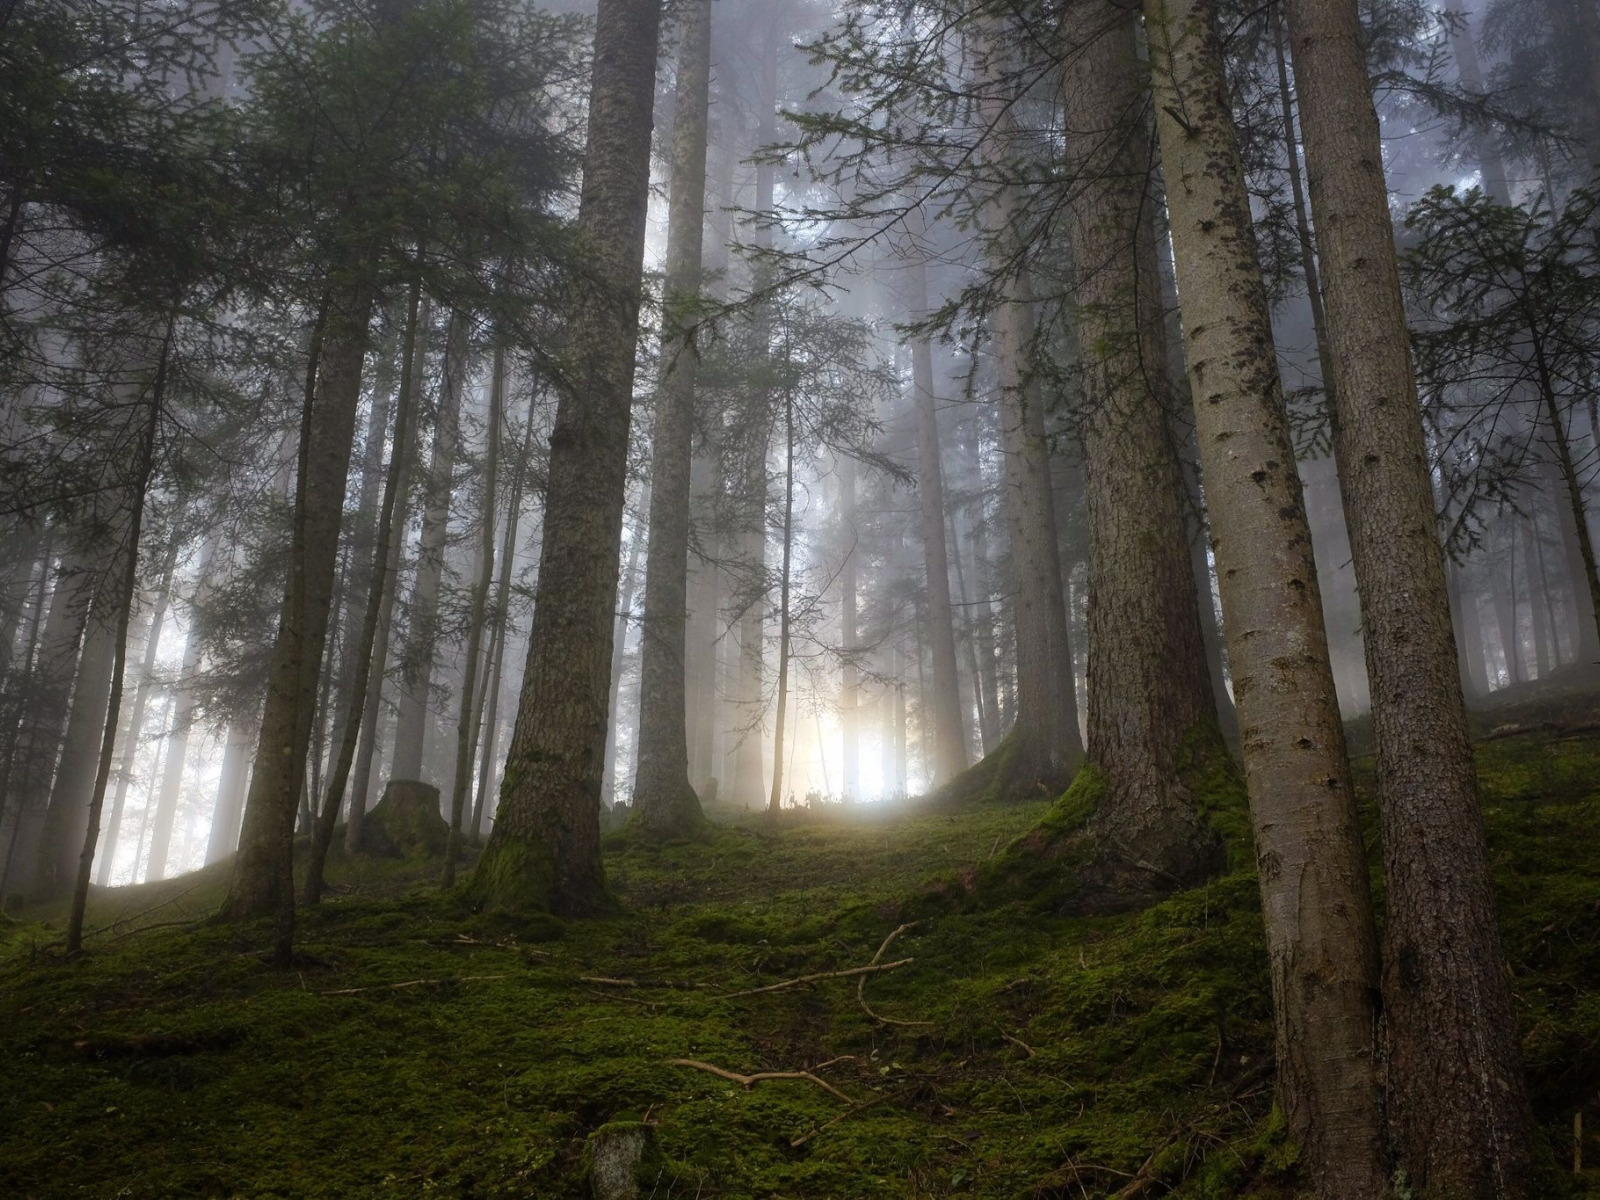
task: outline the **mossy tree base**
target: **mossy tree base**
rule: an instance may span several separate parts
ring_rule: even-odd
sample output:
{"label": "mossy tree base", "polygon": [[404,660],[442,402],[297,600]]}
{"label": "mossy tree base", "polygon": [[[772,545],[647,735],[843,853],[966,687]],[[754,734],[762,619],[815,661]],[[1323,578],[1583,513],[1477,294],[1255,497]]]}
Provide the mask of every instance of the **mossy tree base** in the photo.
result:
{"label": "mossy tree base", "polygon": [[676,840],[690,840],[707,843],[712,839],[713,827],[703,810],[698,796],[692,786],[685,782],[660,802],[636,807],[625,826],[631,834],[648,843],[659,843]]}
{"label": "mossy tree base", "polygon": [[592,862],[581,863],[561,861],[548,844],[509,833],[498,827],[490,839],[466,887],[464,896],[472,906],[483,912],[513,915],[550,914],[560,916],[585,916],[607,912],[616,906],[606,884],[604,870],[597,852]]}
{"label": "mossy tree base", "polygon": [[1249,863],[1247,802],[1241,777],[1214,730],[1190,737],[1179,769],[1180,782],[1190,801],[1187,819],[1159,829],[1131,830],[1120,820],[1110,775],[1096,764],[1085,764],[1040,822],[959,884],[967,902],[985,906],[1021,900],[1037,910],[1060,916],[1100,915],[1135,910],[1213,877],[1231,864],[1236,867]]}
{"label": "mossy tree base", "polygon": [[991,803],[1042,799],[1058,795],[1073,779],[1080,763],[1052,764],[1049,755],[1027,745],[1014,730],[977,763],[925,797],[929,804]]}

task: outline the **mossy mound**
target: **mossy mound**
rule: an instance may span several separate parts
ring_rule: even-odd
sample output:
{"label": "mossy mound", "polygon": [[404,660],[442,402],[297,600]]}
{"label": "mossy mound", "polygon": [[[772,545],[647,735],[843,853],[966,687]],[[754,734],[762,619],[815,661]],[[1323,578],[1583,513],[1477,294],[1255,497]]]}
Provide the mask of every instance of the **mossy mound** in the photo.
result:
{"label": "mossy mound", "polygon": [[[182,880],[95,896],[88,956],[66,963],[40,947],[58,932],[35,923],[0,928],[0,1052],[12,1066],[0,1103],[0,1196],[373,1198],[412,1194],[590,1200],[591,1135],[615,1123],[649,1123],[657,1143],[641,1195],[800,1200],[1153,1196],[1290,1200],[1304,1183],[1273,1102],[1270,996],[1254,876],[1233,832],[1223,874],[1134,914],[1060,918],[1038,901],[1044,878],[978,905],[937,906],[885,945],[931,877],[997,876],[1023,866],[1006,848],[1044,824],[1075,828],[1092,778],[1071,799],[932,811],[875,806],[718,828],[710,842],[620,843],[606,853],[607,874],[624,908],[600,919],[511,926],[437,889],[432,863],[333,859],[334,895],[302,917],[300,962],[286,972],[265,963],[272,928],[199,925],[131,931],[213,908],[223,881]],[[1479,751],[1505,938],[1547,1162],[1569,1156],[1573,1111],[1600,1127],[1600,736],[1499,738]],[[1575,1179],[1568,1168],[1542,1180],[1540,1196],[1577,1196],[1600,1185],[1600,1170]],[[867,965],[879,951],[892,969],[749,994],[751,989]],[[701,1068],[740,1074],[808,1071],[814,1076],[739,1083]],[[1213,824],[1236,822],[1235,799],[1219,793]]]}
{"label": "mossy mound", "polygon": [[362,831],[364,851],[372,854],[409,859],[442,857],[448,851],[449,823],[440,815],[440,789],[421,781],[396,779],[389,781],[379,802],[366,816]]}

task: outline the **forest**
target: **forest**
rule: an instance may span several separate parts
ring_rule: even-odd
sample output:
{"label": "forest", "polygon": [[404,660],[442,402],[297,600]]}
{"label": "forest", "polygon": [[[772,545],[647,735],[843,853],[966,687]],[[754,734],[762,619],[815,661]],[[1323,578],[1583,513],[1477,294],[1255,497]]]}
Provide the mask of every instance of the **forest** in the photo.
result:
{"label": "forest", "polygon": [[1154,1200],[1538,1200],[1600,1193],[1600,4],[1596,0],[0,0],[0,1192],[17,1200],[316,1197]]}

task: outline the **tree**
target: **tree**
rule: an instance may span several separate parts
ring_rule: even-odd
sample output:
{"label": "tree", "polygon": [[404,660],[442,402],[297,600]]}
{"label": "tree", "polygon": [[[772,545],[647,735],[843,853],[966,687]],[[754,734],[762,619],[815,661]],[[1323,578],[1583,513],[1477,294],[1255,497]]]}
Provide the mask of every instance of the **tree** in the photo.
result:
{"label": "tree", "polygon": [[609,672],[640,300],[655,78],[661,16],[659,0],[600,0],[596,19],[587,144],[577,230],[586,270],[574,281],[551,451],[540,567],[541,588],[534,612],[522,693],[495,826],[475,872],[471,890],[484,907],[579,913],[596,910],[607,901],[599,847],[600,786],[605,752]]}
{"label": "tree", "polygon": [[1334,384],[1335,443],[1361,605],[1376,738],[1387,892],[1383,992],[1388,1053],[1388,1113],[1401,1167],[1413,1186],[1435,1196],[1506,1196],[1526,1193],[1531,1120],[1498,934],[1426,454],[1407,339],[1378,124],[1370,93],[1356,0],[1285,0],[1325,295]]}
{"label": "tree", "polygon": [[1186,357],[1236,700],[1273,982],[1279,1097],[1321,1196],[1348,1200],[1389,1194],[1375,1052],[1377,965],[1376,935],[1339,709],[1329,660],[1314,555],[1272,337],[1271,322],[1229,98],[1216,0],[1146,0],[1154,99],[1183,317]]}
{"label": "tree", "polygon": [[1183,480],[1165,419],[1165,351],[1157,300],[1159,284],[1147,220],[1150,139],[1139,115],[1144,84],[1138,67],[1133,15],[1109,0],[1076,5],[1065,33],[1068,54],[1062,85],[1068,169],[1074,182],[1070,218],[1074,291],[1083,357],[1084,410],[1079,422],[1085,455],[1090,570],[1087,758],[1106,783],[1086,832],[1102,849],[1098,872],[1085,872],[1085,893],[1103,889],[1120,900],[1201,879],[1218,866],[1218,843],[1181,773],[1183,750],[1215,736],[1215,718],[1200,631],[1183,514]]}
{"label": "tree", "polygon": [[672,140],[672,168],[660,375],[656,406],[641,647],[641,685],[634,799],[639,827],[655,839],[696,832],[703,819],[689,775],[685,658],[687,638],[692,459],[695,422],[695,382],[699,352],[693,341],[699,316],[706,182],[708,108],[710,100],[712,10],[710,0],[694,0],[683,13]]}

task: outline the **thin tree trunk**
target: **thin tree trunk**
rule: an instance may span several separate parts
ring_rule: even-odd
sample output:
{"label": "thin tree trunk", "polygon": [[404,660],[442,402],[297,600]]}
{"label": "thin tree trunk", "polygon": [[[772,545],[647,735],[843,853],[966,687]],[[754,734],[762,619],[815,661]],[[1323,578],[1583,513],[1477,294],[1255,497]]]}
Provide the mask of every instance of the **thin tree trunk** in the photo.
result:
{"label": "thin tree trunk", "polygon": [[697,352],[692,334],[699,317],[706,183],[707,133],[711,69],[711,0],[694,0],[683,7],[672,142],[672,166],[661,357],[663,375],[657,391],[641,650],[639,722],[633,799],[639,828],[655,839],[687,835],[703,824],[704,817],[689,775],[685,658],[688,616],[688,579]]}
{"label": "thin tree trunk", "polygon": [[[153,822],[148,880],[164,880],[188,746],[188,737],[196,702],[194,683],[200,671],[202,645],[194,630],[194,622],[192,614],[180,670],[173,728],[167,744],[165,759]],[[192,610],[202,603],[209,586],[220,542],[220,534],[212,534],[201,554],[195,594],[190,606]]]}
{"label": "thin tree trunk", "polygon": [[1530,1165],[1531,1116],[1497,926],[1472,754],[1460,688],[1433,498],[1409,349],[1376,113],[1371,100],[1357,0],[1286,0],[1285,8],[1301,106],[1313,213],[1317,222],[1335,381],[1335,446],[1359,591],[1376,739],[1387,895],[1383,995],[1388,1052],[1388,1115],[1402,1167],[1414,1188],[1425,1194],[1481,1197],[1526,1195]]}
{"label": "thin tree trunk", "polygon": [[1380,1199],[1388,1193],[1376,1058],[1377,945],[1368,881],[1327,643],[1311,537],[1281,385],[1245,179],[1228,93],[1216,0],[1146,0],[1145,9],[1161,150],[1180,293],[1193,407],[1238,710],[1273,985],[1279,1095],[1319,1195],[1330,1200]]}
{"label": "thin tree trunk", "polygon": [[156,597],[145,632],[144,652],[139,669],[138,682],[127,726],[126,744],[99,862],[96,883],[103,888],[108,885],[121,832],[122,821],[149,697],[155,685],[154,664],[171,596],[174,571],[181,540],[174,535],[168,551]]}
{"label": "thin tree trunk", "polygon": [[[393,447],[379,504],[375,534],[368,549],[372,559],[358,641],[346,647],[353,680],[336,759],[316,823],[304,883],[304,900],[307,905],[319,904],[323,892],[326,861],[350,773],[355,764],[370,697],[375,712],[382,679],[382,665],[376,668],[378,638],[386,632],[384,616],[392,611],[396,550],[400,540],[396,517],[402,510],[402,494],[406,486],[417,391],[414,370],[420,302],[420,282],[412,281],[407,304],[399,401],[396,413]],[[380,456],[368,454],[366,467],[375,479]],[[373,432],[381,444],[383,428],[374,424]]]}
{"label": "thin tree trunk", "polygon": [[336,297],[313,340],[301,430],[289,572],[255,760],[229,892],[222,911],[227,918],[242,919],[278,914],[276,960],[285,965],[291,957],[294,916],[293,861],[294,820],[305,775],[329,619],[345,495],[359,405],[363,362],[373,301],[371,292],[359,283]]}
{"label": "thin tree trunk", "polygon": [[841,565],[841,685],[839,701],[843,761],[841,787],[841,799],[846,803],[860,799],[860,718],[859,683],[858,578],[857,544],[859,537],[857,506],[857,463],[847,455],[839,463],[840,509],[841,532],[850,538],[850,546]]}
{"label": "thin tree trunk", "polygon": [[[637,524],[629,541],[629,553],[620,583],[621,589],[620,603],[616,612],[607,696],[608,731],[600,797],[601,803],[609,807],[614,803],[618,749],[619,707],[621,684],[626,664],[627,639],[639,582],[641,553],[647,539],[647,532]],[[640,506],[641,511],[648,511],[650,504],[650,490],[647,482]]]}
{"label": "thin tree trunk", "polygon": [[[399,589],[399,577],[412,469],[415,461],[415,437],[408,435],[404,444],[395,441],[391,462],[403,462],[396,488],[396,505],[386,544],[378,549],[386,555],[384,573],[387,585],[380,594],[379,618],[367,671],[366,700],[362,707],[345,834],[345,850],[351,854],[361,849],[379,741],[382,692],[387,673],[394,613]],[[414,283],[411,294],[418,299],[415,321],[408,303],[406,332],[401,352],[400,407],[416,414],[419,405],[421,366],[425,359],[425,333],[432,319],[430,302],[420,295],[420,283]]]}
{"label": "thin tree trunk", "polygon": [[[0,817],[10,811],[11,822],[4,859],[0,866],[0,913],[4,912],[16,849],[24,827],[24,813],[20,804],[12,812],[7,803],[12,791],[10,785],[16,770],[23,729],[23,713],[7,715],[4,762],[0,770]],[[47,534],[39,563],[34,602],[26,636],[22,673],[15,696],[33,698],[39,659],[38,651],[45,622],[46,592],[51,575],[53,537]]]}
{"label": "thin tree trunk", "polygon": [[[912,339],[913,391],[917,452],[917,483],[927,602],[924,611],[927,623],[924,632],[931,654],[932,679],[923,719],[930,724],[934,747],[927,785],[934,789],[957,776],[967,765],[954,640],[942,467],[931,346],[925,335]],[[914,320],[923,320],[929,312],[925,264],[919,258],[910,262],[908,306]]]}
{"label": "thin tree trunk", "polygon": [[107,577],[115,580],[111,614],[93,613],[97,625],[112,615],[114,623],[111,675],[96,772],[89,798],[85,836],[77,864],[65,946],[67,955],[77,954],[82,948],[84,921],[104,801],[113,763],[126,660],[128,627],[138,580],[139,548],[146,498],[155,462],[155,444],[161,416],[176,317],[174,313],[168,317],[147,404],[148,411],[140,441],[136,478],[131,487],[123,542],[113,553]]}
{"label": "thin tree trunk", "polygon": [[[1467,15],[1461,0],[1445,0],[1444,9],[1454,20],[1449,29],[1451,51],[1456,63],[1458,79],[1463,88],[1472,95],[1481,96],[1485,91],[1481,67]],[[1474,148],[1478,158],[1484,193],[1496,204],[1509,205],[1511,201],[1505,164],[1494,146],[1489,129],[1480,125],[1475,129]]]}
{"label": "thin tree trunk", "polygon": [[233,854],[237,848],[240,820],[249,782],[253,744],[250,730],[253,722],[237,720],[229,724],[205,861],[209,865]]}
{"label": "thin tree trunk", "polygon": [[488,407],[480,543],[480,567],[471,600],[456,736],[456,758],[450,810],[450,827],[442,883],[445,888],[454,887],[466,801],[472,778],[474,701],[489,592],[494,583],[496,492],[498,479],[501,429],[506,381],[505,346],[495,345]]}
{"label": "thin tree trunk", "polygon": [[550,444],[549,476],[540,568],[541,587],[535,607],[522,692],[497,821],[475,873],[473,888],[480,902],[490,908],[551,910],[564,915],[592,911],[607,903],[599,841],[599,802],[607,729],[607,686],[623,513],[649,181],[652,116],[661,15],[659,0],[599,0],[587,145],[577,231],[595,269],[592,278],[579,285],[568,310],[568,360]]}
{"label": "thin tree trunk", "polygon": [[780,581],[778,665],[776,698],[773,767],[768,804],[768,814],[775,816],[780,812],[784,774],[785,719],[787,710],[792,618],[790,602],[792,574],[795,440],[793,393],[786,389],[784,409],[785,431],[785,464]]}
{"label": "thin tree trunk", "polygon": [[[1182,474],[1166,425],[1166,366],[1155,252],[1143,211],[1153,202],[1146,176],[1152,152],[1145,127],[1133,14],[1110,0],[1090,0],[1076,15],[1063,82],[1068,158],[1075,181],[1071,223],[1087,411],[1083,426],[1089,535],[1088,759],[1104,776],[1105,787],[1087,830],[1097,847],[1097,866],[1082,873],[1089,903],[1122,903],[1204,878],[1220,865],[1220,845],[1180,771],[1187,750],[1216,726],[1186,535]],[[1019,667],[1030,650],[1018,642]]]}
{"label": "thin tree trunk", "polygon": [[468,365],[469,321],[462,313],[451,311],[446,338],[442,382],[419,541],[416,574],[411,595],[406,643],[400,659],[401,677],[390,778],[410,780],[424,778],[431,707],[431,685],[438,648],[439,606],[455,466],[460,440],[459,413]]}
{"label": "thin tree trunk", "polygon": [[487,797],[492,787],[492,772],[499,720],[498,715],[505,650],[510,630],[509,602],[513,561],[516,551],[524,486],[535,428],[534,405],[539,389],[535,388],[530,391],[529,409],[520,454],[513,472],[512,486],[507,507],[507,524],[501,551],[501,564],[494,605],[495,633],[491,650],[487,697],[487,710],[483,725],[482,756],[470,827],[471,842],[476,846],[482,839],[482,825],[487,809]]}

